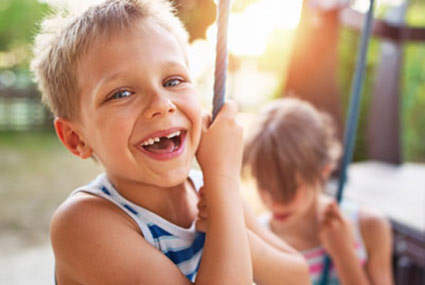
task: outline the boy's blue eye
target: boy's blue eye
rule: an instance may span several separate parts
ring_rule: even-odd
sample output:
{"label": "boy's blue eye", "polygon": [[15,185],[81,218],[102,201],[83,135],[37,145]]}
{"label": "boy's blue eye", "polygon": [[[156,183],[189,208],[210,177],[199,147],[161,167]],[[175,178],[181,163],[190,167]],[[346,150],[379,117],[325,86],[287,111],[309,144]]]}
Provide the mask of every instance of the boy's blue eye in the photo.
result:
{"label": "boy's blue eye", "polygon": [[115,92],[111,97],[111,99],[117,99],[127,97],[133,94],[131,93],[133,92],[131,92],[127,90],[122,90]]}
{"label": "boy's blue eye", "polygon": [[179,85],[181,82],[182,84],[182,80],[177,78],[172,78],[174,79],[169,80],[164,83],[164,87],[171,87]]}

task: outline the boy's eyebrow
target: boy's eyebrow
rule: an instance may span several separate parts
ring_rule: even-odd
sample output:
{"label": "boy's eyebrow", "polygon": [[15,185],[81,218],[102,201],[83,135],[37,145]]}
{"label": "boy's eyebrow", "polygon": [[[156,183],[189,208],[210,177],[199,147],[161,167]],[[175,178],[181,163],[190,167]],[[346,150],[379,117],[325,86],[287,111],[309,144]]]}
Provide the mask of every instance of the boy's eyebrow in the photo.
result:
{"label": "boy's eyebrow", "polygon": [[[124,71],[117,71],[119,72],[114,72],[107,75],[101,78],[96,84],[94,89],[94,93],[98,95],[98,91],[102,88],[103,85],[107,83],[115,80],[119,78],[128,76],[128,72]],[[177,68],[186,72],[186,65],[178,61],[172,60],[167,60],[161,63],[161,69],[166,70],[164,71],[169,71],[173,69]]]}
{"label": "boy's eyebrow", "polygon": [[96,101],[102,99],[102,98],[104,94],[99,92],[106,83],[116,80],[117,78],[124,77],[126,74],[126,72],[122,71],[117,72],[111,73],[103,77],[97,82],[95,84],[93,90],[94,97]]}
{"label": "boy's eyebrow", "polygon": [[99,94],[99,90],[101,90],[102,86],[106,83],[116,80],[117,78],[124,77],[126,73],[127,72],[121,71],[119,72],[115,72],[107,75],[101,78],[95,85],[93,90],[94,92],[94,94],[98,95]]}
{"label": "boy's eyebrow", "polygon": [[186,69],[186,65],[181,63],[182,62],[172,60],[168,60],[161,63],[163,70],[169,70],[173,68],[179,68]]}
{"label": "boy's eyebrow", "polygon": [[127,72],[119,71],[121,72],[117,72],[109,74],[104,77],[98,82],[97,86],[100,86],[107,82],[112,81],[118,78],[123,77],[126,73]]}
{"label": "boy's eyebrow", "polygon": [[[114,80],[118,78],[127,76],[129,72],[123,71],[118,71],[120,72],[115,72],[107,75],[100,80],[97,85],[97,86],[101,86],[106,83]],[[160,62],[162,70],[169,70],[173,68],[181,68],[185,69],[186,68],[185,64],[182,64],[181,62],[173,60],[167,60],[161,63]]]}

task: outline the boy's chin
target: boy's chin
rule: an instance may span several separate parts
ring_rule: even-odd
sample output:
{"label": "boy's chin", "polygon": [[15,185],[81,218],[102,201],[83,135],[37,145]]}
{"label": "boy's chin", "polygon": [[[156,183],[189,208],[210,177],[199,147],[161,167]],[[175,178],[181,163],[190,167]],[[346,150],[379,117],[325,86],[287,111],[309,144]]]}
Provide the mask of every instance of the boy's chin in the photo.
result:
{"label": "boy's chin", "polygon": [[154,179],[157,181],[153,182],[159,187],[166,188],[174,187],[179,185],[185,182],[188,178],[190,169],[186,170],[174,171],[171,173],[169,172],[164,175],[163,175],[157,179]]}

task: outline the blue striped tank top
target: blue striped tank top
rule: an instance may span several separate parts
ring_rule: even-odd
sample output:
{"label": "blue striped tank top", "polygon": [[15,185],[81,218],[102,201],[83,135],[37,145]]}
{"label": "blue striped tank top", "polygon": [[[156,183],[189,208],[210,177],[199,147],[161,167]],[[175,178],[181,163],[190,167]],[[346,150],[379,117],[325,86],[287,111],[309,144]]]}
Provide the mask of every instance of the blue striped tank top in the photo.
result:
{"label": "blue striped tank top", "polygon": [[[108,180],[107,175],[104,173],[98,176],[91,182],[87,185],[78,188],[71,193],[72,196],[79,192],[84,192],[93,194],[108,200],[115,204],[123,211],[129,215],[138,225],[146,241],[159,250],[171,260],[191,282],[194,282],[199,266],[203,250],[205,238],[205,234],[196,231],[195,226],[195,222],[193,222],[191,227],[186,229],[173,224],[152,212],[131,202],[123,197]],[[200,171],[191,170],[189,176],[197,192],[203,184],[202,175]]]}

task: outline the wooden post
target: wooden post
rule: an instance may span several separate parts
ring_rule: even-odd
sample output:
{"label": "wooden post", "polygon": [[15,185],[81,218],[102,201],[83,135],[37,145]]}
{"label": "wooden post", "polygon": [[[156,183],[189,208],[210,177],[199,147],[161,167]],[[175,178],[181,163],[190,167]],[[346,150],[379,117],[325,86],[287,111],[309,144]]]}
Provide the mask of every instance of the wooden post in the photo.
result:
{"label": "wooden post", "polygon": [[[403,52],[403,42],[384,38],[381,41],[381,51],[379,64],[369,114],[369,121],[367,133],[368,158],[372,160],[378,160],[396,164],[400,164],[402,161],[400,128],[400,80]],[[400,26],[404,26],[407,7],[407,0],[402,5],[395,7],[388,12],[386,19],[388,23]]]}
{"label": "wooden post", "polygon": [[328,10],[322,10],[318,8],[314,8],[309,5],[309,1],[304,1],[300,23],[297,30],[296,37],[292,53],[283,96],[292,94],[302,99],[310,102],[319,109],[328,112],[333,118],[336,124],[338,137],[342,138],[342,129],[343,124],[342,113],[341,96],[337,80],[338,55],[337,47],[338,43],[339,21],[339,8]]}

